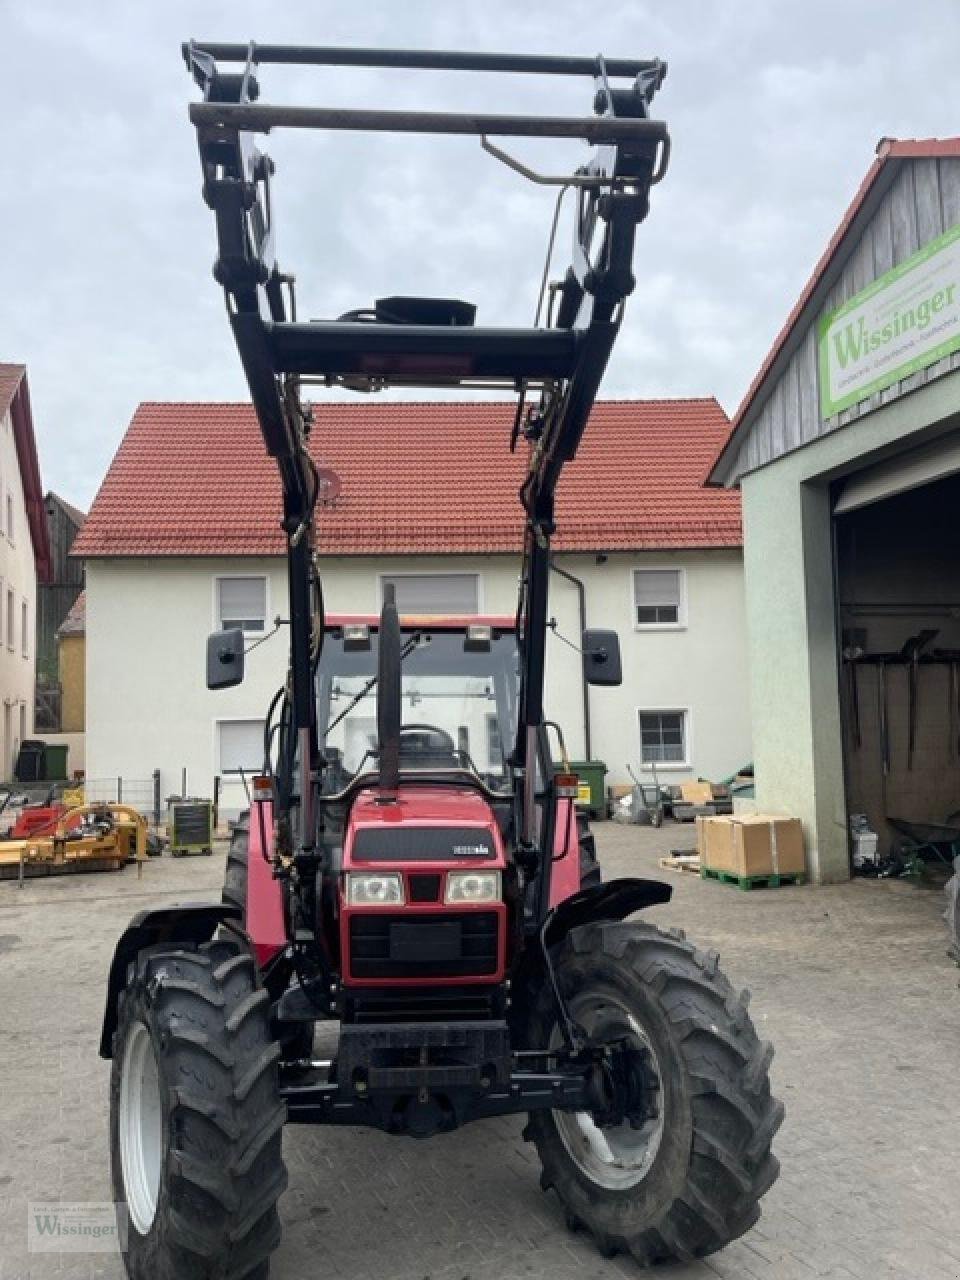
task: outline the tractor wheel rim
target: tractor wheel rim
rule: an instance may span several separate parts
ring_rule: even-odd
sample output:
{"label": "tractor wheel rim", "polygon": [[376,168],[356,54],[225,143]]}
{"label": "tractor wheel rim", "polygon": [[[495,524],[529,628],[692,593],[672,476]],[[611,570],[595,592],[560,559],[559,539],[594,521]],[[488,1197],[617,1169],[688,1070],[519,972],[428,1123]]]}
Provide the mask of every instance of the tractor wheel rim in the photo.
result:
{"label": "tractor wheel rim", "polygon": [[157,1061],[149,1033],[143,1022],[133,1024],[125,1045],[121,1079],[119,1113],[119,1138],[122,1178],[130,1220],[140,1236],[148,1233],[155,1217],[159,1192],[162,1157],[162,1105]]}
{"label": "tractor wheel rim", "polygon": [[[623,1191],[636,1186],[646,1178],[656,1158],[664,1130],[664,1081],[656,1051],[627,1001],[613,993],[595,994],[583,991],[568,1000],[568,1011],[592,1043],[607,1043],[627,1039],[632,1047],[645,1049],[649,1053],[648,1066],[660,1085],[656,1095],[657,1114],[635,1129],[628,1120],[619,1125],[599,1126],[589,1112],[554,1111],[553,1115],[558,1134],[571,1160],[590,1181],[606,1190]],[[553,1042],[560,1043],[558,1031]]]}

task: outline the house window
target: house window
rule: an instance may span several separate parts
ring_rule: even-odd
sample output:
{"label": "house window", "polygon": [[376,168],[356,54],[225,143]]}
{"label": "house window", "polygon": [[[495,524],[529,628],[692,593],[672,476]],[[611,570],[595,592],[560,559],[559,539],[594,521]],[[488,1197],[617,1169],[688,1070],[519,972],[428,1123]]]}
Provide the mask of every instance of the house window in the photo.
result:
{"label": "house window", "polygon": [[11,543],[14,541],[14,517],[13,500],[12,495],[8,492],[6,496],[6,528],[7,536]]}
{"label": "house window", "polygon": [[218,722],[219,773],[223,774],[256,773],[262,769],[264,757],[264,720],[251,719],[222,721]]}
{"label": "house window", "polygon": [[29,655],[29,615],[27,601],[21,602],[21,638],[22,654],[26,659]]}
{"label": "house window", "polygon": [[381,577],[381,599],[385,586],[394,585],[398,612],[410,614],[432,614],[471,615],[479,612],[479,575],[474,573],[447,573],[425,574],[387,574]]}
{"label": "house window", "polygon": [[642,764],[687,765],[687,714],[684,710],[650,711],[641,710],[638,714]]}
{"label": "house window", "polygon": [[265,629],[267,609],[267,580],[265,576],[233,576],[216,578],[217,614],[221,629],[238,628],[255,633]]}
{"label": "house window", "polygon": [[650,570],[634,570],[633,580],[634,587],[635,623],[636,627],[675,626],[683,624],[683,570]]}
{"label": "house window", "polygon": [[6,609],[6,626],[7,644],[9,649],[13,650],[15,646],[15,598],[14,591],[8,588],[7,592]]}

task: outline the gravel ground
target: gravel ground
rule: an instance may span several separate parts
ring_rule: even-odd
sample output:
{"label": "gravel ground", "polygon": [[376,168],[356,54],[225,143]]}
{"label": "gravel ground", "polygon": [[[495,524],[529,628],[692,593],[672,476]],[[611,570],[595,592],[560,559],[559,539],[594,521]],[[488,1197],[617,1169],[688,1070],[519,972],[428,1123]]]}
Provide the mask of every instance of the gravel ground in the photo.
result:
{"label": "gravel ground", "polygon": [[[765,1199],[762,1221],[747,1237],[705,1262],[667,1269],[669,1280],[853,1277],[865,1280],[942,1280],[960,1277],[960,1220],[955,1182],[960,1133],[954,1076],[960,1056],[958,969],[946,958],[940,894],[901,883],[859,881],[831,888],[793,887],[749,892],[658,869],[657,856],[693,844],[692,827],[626,828],[607,823],[596,828],[605,874],[668,875],[674,900],[649,912],[651,920],[682,927],[700,944],[717,948],[733,983],[748,986],[759,1031],[775,1043],[774,1090],[787,1104],[787,1119],[776,1144],[783,1176]],[[134,870],[0,885],[0,1278],[122,1277],[117,1255],[29,1253],[26,1238],[28,1201],[107,1201],[107,1066],[96,1054],[106,972],[115,939],[131,914],[144,906],[218,894],[224,864],[221,852],[212,858],[152,860],[139,881]],[[596,1280],[640,1274],[629,1259],[603,1260],[585,1237],[566,1233],[557,1201],[539,1191],[536,1157],[520,1139],[521,1121],[501,1118],[423,1143],[363,1131],[290,1127],[284,1141],[292,1182],[280,1205],[286,1231],[271,1274],[277,1280],[319,1275],[357,1280]]]}

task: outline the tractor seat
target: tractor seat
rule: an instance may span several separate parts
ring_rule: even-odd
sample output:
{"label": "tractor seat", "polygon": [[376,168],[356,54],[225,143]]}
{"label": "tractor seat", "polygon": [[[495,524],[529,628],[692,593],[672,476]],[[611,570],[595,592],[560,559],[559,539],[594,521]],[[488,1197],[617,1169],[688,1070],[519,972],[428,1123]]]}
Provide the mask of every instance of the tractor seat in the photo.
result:
{"label": "tractor seat", "polygon": [[427,725],[407,725],[400,730],[399,751],[401,766],[413,769],[455,769],[461,767],[461,760],[452,737],[442,729]]}

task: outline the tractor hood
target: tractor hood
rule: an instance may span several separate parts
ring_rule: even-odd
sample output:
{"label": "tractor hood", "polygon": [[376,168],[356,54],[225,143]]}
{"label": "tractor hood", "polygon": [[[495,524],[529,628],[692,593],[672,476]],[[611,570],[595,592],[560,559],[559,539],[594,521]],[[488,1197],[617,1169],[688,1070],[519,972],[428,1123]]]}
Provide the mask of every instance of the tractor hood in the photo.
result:
{"label": "tractor hood", "polygon": [[442,862],[451,866],[503,866],[504,860],[503,845],[497,821],[488,802],[473,789],[444,786],[405,786],[385,800],[383,793],[375,788],[363,789],[354,800],[347,826],[344,850],[344,865],[374,862]]}

